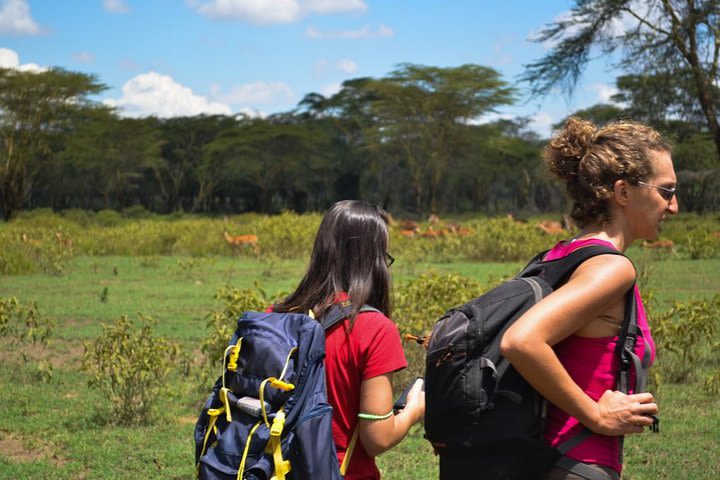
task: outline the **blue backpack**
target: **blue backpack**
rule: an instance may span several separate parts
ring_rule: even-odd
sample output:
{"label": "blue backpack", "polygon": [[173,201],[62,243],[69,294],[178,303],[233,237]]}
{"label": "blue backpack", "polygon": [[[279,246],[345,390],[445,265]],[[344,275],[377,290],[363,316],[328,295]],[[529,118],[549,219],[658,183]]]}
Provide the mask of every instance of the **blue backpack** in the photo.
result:
{"label": "blue backpack", "polygon": [[[195,427],[196,461],[197,478],[207,480],[295,480],[308,479],[341,480],[348,465],[357,436],[357,429],[348,447],[342,467],[338,465],[338,458],[332,435],[332,408],[327,401],[324,361],[325,353],[325,332],[351,315],[352,308],[348,302],[331,307],[320,323],[307,314],[245,312],[237,322],[237,328],[224,354],[223,370],[202,410]],[[365,305],[360,312],[376,310]]]}

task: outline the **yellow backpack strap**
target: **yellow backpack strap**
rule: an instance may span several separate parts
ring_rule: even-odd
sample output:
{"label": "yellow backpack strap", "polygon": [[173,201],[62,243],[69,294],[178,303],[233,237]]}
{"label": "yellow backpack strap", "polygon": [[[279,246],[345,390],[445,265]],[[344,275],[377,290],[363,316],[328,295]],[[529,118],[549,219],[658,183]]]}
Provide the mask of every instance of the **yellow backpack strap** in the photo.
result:
{"label": "yellow backpack strap", "polygon": [[[200,458],[205,454],[209,437],[211,433],[216,432],[215,424],[218,418],[224,411],[224,407],[217,409],[209,409],[207,413],[209,420],[206,432],[204,438],[202,449],[200,454]],[[196,466],[196,476],[199,476],[200,461]]]}
{"label": "yellow backpack strap", "polygon": [[358,427],[356,426],[350,441],[346,450],[345,457],[344,455],[343,461],[340,467],[340,471],[341,475],[345,476],[346,471],[349,466],[350,460],[356,444],[359,432],[358,431]]}
{"label": "yellow backpack strap", "polygon": [[238,473],[237,480],[241,480],[245,467],[245,465],[249,450],[252,438],[258,427],[262,424],[262,420],[259,420],[253,427],[250,431],[248,435],[241,459],[240,464],[238,468]]}
{"label": "yellow backpack strap", "polygon": [[284,427],[285,419],[284,409],[282,407],[277,413],[270,428],[270,437],[266,449],[266,453],[272,453],[274,464],[274,474],[271,480],[285,480],[287,475],[291,470],[290,460],[283,459],[281,447],[281,435]]}

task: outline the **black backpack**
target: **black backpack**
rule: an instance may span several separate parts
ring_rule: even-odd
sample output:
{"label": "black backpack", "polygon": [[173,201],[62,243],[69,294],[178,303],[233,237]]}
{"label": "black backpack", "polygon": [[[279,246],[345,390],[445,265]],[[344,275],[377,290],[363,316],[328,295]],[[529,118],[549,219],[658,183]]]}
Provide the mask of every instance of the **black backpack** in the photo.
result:
{"label": "black backpack", "polygon": [[[532,306],[565,282],[581,263],[596,255],[623,253],[605,246],[593,245],[575,250],[566,257],[550,261],[541,261],[547,252],[541,252],[514,278],[461,306],[451,309],[436,323],[428,347],[425,382],[426,407],[425,418],[425,435],[438,453],[463,456],[469,455],[484,479],[516,479],[539,478],[560,459],[570,460],[563,455],[591,434],[588,428],[555,449],[545,445],[543,439],[545,420],[546,402],[520,374],[500,355],[500,343],[504,333],[510,325]],[[637,324],[637,314],[634,291],[631,287],[626,296],[626,310],[616,353],[619,359],[618,390],[626,392],[631,365],[635,371],[635,393],[644,391],[649,355],[646,347],[646,357],[641,361],[634,352],[636,339],[641,333]]]}

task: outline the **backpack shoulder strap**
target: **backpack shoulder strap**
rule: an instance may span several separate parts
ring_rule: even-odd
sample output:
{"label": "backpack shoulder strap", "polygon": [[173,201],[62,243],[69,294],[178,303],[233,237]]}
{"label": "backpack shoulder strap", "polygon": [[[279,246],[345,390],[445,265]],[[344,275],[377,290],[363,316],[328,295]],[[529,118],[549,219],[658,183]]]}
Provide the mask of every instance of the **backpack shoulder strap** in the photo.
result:
{"label": "backpack shoulder strap", "polygon": [[548,251],[542,252],[535,257],[518,275],[518,277],[540,276],[549,284],[554,288],[556,288],[567,280],[579,265],[592,257],[605,254],[624,255],[622,252],[604,245],[590,245],[576,249],[566,256],[555,260],[543,261],[542,259]]}
{"label": "backpack shoulder strap", "polygon": [[[353,311],[352,305],[348,302],[340,302],[332,305],[327,311],[320,321],[321,324],[324,330],[327,331],[340,322],[352,315]],[[374,307],[368,305],[364,305],[358,309],[358,313],[375,312],[382,313],[381,311]]]}

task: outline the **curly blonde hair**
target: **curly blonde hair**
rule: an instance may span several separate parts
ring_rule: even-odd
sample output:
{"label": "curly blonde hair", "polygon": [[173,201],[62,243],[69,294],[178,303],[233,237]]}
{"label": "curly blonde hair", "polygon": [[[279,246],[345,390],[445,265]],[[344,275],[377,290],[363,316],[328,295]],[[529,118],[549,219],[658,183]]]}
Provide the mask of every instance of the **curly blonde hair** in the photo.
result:
{"label": "curly blonde hair", "polygon": [[651,152],[670,152],[671,146],[657,131],[646,125],[629,121],[617,121],[598,129],[592,122],[575,117],[570,117],[562,129],[555,134],[544,150],[543,158],[548,171],[566,183],[568,194],[574,202],[571,217],[580,228],[595,223],[605,226],[610,220],[610,212],[607,200],[612,196],[614,182],[622,178],[633,184],[646,180],[653,175]]}

